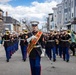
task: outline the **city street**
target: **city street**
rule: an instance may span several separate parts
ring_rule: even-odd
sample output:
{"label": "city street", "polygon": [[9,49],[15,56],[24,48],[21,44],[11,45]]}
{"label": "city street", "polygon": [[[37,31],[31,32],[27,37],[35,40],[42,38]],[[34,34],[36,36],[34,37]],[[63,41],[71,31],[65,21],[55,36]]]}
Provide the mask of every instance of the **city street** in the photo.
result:
{"label": "city street", "polygon": [[[28,57],[26,61],[27,62],[23,62],[21,57],[21,53],[19,49],[12,57],[8,63],[6,62],[5,53],[3,46],[0,46],[0,75],[31,75],[29,61]],[[64,61],[60,58],[57,56],[57,61],[55,62],[50,61],[47,57],[42,57],[41,63],[42,67],[42,69],[41,67],[42,71],[41,75],[76,75],[76,57],[71,56],[70,61],[69,63],[68,61],[68,63]]]}

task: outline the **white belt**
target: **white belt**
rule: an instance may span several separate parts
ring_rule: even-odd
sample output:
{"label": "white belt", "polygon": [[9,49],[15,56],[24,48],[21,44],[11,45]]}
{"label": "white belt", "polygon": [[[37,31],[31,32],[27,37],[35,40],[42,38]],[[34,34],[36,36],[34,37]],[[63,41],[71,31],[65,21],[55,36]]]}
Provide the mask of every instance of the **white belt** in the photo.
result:
{"label": "white belt", "polygon": [[68,40],[62,40],[60,41],[66,42],[70,41]]}
{"label": "white belt", "polygon": [[38,45],[34,46],[34,48],[42,47],[40,46],[42,45]]}
{"label": "white belt", "polygon": [[26,40],[24,39],[19,39],[22,40]]}
{"label": "white belt", "polygon": [[11,41],[9,40],[3,40],[6,41]]}
{"label": "white belt", "polygon": [[54,42],[56,40],[48,40],[48,42]]}

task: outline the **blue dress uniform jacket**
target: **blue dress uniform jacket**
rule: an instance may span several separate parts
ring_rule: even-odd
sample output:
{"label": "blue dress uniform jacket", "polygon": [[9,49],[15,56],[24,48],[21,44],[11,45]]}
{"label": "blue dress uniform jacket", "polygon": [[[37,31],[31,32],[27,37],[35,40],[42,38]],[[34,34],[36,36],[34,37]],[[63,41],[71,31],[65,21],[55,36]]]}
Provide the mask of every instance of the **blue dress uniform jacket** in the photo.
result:
{"label": "blue dress uniform jacket", "polygon": [[56,61],[56,54],[55,56],[56,52],[56,48],[55,47],[56,45],[55,40],[56,38],[53,34],[52,36],[50,35],[47,41],[46,46],[46,53],[50,60],[51,60],[52,56],[53,53],[53,61]]}
{"label": "blue dress uniform jacket", "polygon": [[[70,42],[68,41],[62,41],[63,47],[70,47]],[[61,39],[64,40],[68,40],[72,37],[68,34],[67,35],[63,35]]]}
{"label": "blue dress uniform jacket", "polygon": [[[42,53],[41,48],[42,47],[35,47],[37,48],[34,47],[29,56],[31,58],[35,58],[37,56],[41,56]],[[37,43],[36,46],[39,45],[41,45],[43,41],[42,42],[43,36],[43,34]],[[31,32],[35,35],[37,32]],[[29,36],[32,36],[30,33]]]}
{"label": "blue dress uniform jacket", "polygon": [[9,48],[11,44],[10,43],[10,35],[5,35],[1,38],[4,40],[4,46],[6,54],[6,58],[7,60],[5,61],[9,62],[10,56],[10,48]]}
{"label": "blue dress uniform jacket", "polygon": [[60,58],[62,58],[62,54],[63,44],[61,40],[61,39],[63,36],[61,33],[59,36],[59,52]]}
{"label": "blue dress uniform jacket", "polygon": [[68,63],[70,56],[69,54],[70,42],[66,40],[68,40],[72,37],[68,34],[65,35],[63,35],[61,39],[63,46],[62,45],[63,49],[62,47],[63,51],[62,49],[63,53],[63,59],[65,62],[65,59]]}
{"label": "blue dress uniform jacket", "polygon": [[22,34],[20,37],[19,35],[20,39],[20,43],[22,56],[22,60],[25,61],[26,61],[27,55],[27,46],[28,44],[26,40],[26,36],[28,36],[28,34]]}
{"label": "blue dress uniform jacket", "polygon": [[[10,40],[10,38],[9,35],[5,35],[2,37],[2,40],[4,40],[4,47],[6,47],[9,46],[9,41],[7,41],[7,40]],[[5,41],[6,40],[6,41]]]}
{"label": "blue dress uniform jacket", "polygon": [[56,39],[55,41],[56,45],[56,54],[59,55],[60,55],[59,44],[59,34],[57,34],[55,35]]}
{"label": "blue dress uniform jacket", "polygon": [[24,45],[22,46],[27,45],[28,45],[27,40],[25,43],[26,37],[27,36],[29,35],[27,34],[23,34],[19,36],[21,40],[20,43],[20,45]]}

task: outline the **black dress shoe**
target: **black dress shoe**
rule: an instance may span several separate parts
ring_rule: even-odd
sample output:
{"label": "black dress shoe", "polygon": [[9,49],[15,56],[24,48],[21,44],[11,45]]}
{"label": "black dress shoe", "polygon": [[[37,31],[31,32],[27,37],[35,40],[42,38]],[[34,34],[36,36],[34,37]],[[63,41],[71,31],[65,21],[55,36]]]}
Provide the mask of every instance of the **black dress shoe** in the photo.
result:
{"label": "black dress shoe", "polygon": [[52,59],[50,58],[49,58],[50,60]]}
{"label": "black dress shoe", "polygon": [[74,54],[73,56],[75,56]]}
{"label": "black dress shoe", "polygon": [[69,62],[69,60],[66,60],[66,62]]}
{"label": "black dress shoe", "polygon": [[53,62],[57,61],[55,60],[57,59],[53,59]]}
{"label": "black dress shoe", "polygon": [[26,60],[27,59],[23,59],[24,63]]}
{"label": "black dress shoe", "polygon": [[64,61],[66,60],[64,59],[63,59]]}
{"label": "black dress shoe", "polygon": [[7,60],[5,61],[9,62],[9,60]]}

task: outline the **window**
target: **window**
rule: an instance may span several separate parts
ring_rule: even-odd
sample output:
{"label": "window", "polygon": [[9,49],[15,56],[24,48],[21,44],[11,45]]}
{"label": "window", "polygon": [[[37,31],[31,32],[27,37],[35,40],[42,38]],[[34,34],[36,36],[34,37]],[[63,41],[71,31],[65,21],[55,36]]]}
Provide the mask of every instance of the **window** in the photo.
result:
{"label": "window", "polygon": [[65,23],[67,21],[68,13],[65,13]]}
{"label": "window", "polygon": [[68,9],[64,9],[64,13],[68,12]]}
{"label": "window", "polygon": [[71,2],[69,2],[69,6],[71,6]]}
{"label": "window", "polygon": [[60,22],[61,24],[61,19]]}
{"label": "window", "polygon": [[61,13],[61,11],[58,12]]}
{"label": "window", "polygon": [[51,28],[52,30],[52,25]]}
{"label": "window", "polygon": [[70,15],[68,15],[70,20],[71,16],[71,12],[67,13]]}
{"label": "window", "polygon": [[75,1],[75,7],[76,5],[76,0]]}
{"label": "window", "polygon": [[72,16],[73,18],[73,14],[72,12]]}
{"label": "window", "polygon": [[2,19],[5,21],[3,22],[6,22],[6,18]]}
{"label": "window", "polygon": [[73,2],[72,0],[71,5],[73,8]]}
{"label": "window", "polygon": [[65,2],[65,7],[67,7],[67,2]]}
{"label": "window", "polygon": [[71,8],[69,6],[68,10],[71,11]]}
{"label": "window", "polygon": [[67,18],[64,19],[67,21]]}

